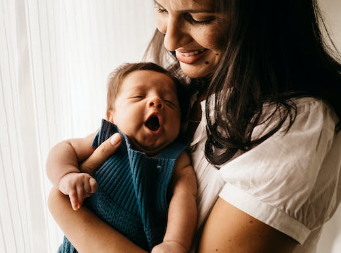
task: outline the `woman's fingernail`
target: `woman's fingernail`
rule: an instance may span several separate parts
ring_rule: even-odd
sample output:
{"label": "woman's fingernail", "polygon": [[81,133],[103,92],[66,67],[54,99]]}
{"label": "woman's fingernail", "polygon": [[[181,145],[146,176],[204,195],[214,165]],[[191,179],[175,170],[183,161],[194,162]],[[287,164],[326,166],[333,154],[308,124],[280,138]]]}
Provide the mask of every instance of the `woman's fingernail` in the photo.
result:
{"label": "woman's fingernail", "polygon": [[120,142],[121,138],[120,134],[116,133],[111,137],[110,143],[113,145],[116,145]]}

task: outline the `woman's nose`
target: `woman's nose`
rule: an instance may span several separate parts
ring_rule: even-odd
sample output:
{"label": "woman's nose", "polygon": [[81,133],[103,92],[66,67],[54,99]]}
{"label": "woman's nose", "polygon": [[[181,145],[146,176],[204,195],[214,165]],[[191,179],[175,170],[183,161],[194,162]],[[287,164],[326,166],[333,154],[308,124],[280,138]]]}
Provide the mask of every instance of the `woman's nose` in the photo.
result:
{"label": "woman's nose", "polygon": [[164,44],[165,48],[169,51],[174,51],[179,48],[189,43],[192,39],[185,23],[181,21],[182,20],[178,17],[173,17],[169,16],[166,21],[166,25],[163,32],[165,35],[164,40]]}
{"label": "woman's nose", "polygon": [[155,107],[159,109],[161,109],[163,107],[163,103],[161,99],[158,97],[153,97],[155,98],[151,98],[148,103],[148,106],[151,107]]}

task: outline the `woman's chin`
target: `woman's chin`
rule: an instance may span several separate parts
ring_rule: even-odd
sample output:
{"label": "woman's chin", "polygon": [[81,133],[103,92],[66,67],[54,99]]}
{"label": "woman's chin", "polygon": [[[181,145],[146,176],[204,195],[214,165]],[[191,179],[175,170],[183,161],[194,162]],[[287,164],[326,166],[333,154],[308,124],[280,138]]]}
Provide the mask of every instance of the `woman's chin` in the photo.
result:
{"label": "woman's chin", "polygon": [[180,67],[185,74],[189,77],[194,79],[199,78],[205,78],[213,75],[216,66],[213,66],[204,62],[205,63],[193,64],[188,64],[180,62]]}

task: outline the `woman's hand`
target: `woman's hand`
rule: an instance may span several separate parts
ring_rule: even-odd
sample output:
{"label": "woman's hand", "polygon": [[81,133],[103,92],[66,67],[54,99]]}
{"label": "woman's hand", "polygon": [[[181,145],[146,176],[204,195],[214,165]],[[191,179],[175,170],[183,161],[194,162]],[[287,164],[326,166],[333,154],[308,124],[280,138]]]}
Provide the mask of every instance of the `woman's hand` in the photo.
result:
{"label": "woman's hand", "polygon": [[151,253],[184,253],[188,252],[183,245],[182,246],[179,242],[173,241],[165,241],[160,244],[156,246],[152,249]]}
{"label": "woman's hand", "polygon": [[90,157],[89,157],[81,164],[80,169],[82,172],[87,173],[91,175],[93,175],[108,158],[116,151],[121,144],[122,142],[122,137],[119,133],[115,133],[112,137],[103,142],[91,155]]}

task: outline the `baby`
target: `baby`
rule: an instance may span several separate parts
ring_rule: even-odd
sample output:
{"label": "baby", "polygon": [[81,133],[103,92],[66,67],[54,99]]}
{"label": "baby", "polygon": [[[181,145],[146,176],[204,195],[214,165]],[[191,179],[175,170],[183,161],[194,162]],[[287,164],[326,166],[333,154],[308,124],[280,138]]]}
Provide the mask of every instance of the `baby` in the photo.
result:
{"label": "baby", "polygon": [[[92,135],[85,138],[73,139],[61,142],[51,149],[47,162],[47,174],[52,182],[60,191],[69,196],[73,209],[77,211],[83,203],[105,221],[142,248],[154,253],[161,252],[188,252],[196,226],[197,215],[196,202],[197,187],[195,174],[191,165],[189,157],[185,150],[189,143],[182,133],[181,128],[188,111],[188,98],[185,87],[162,67],[152,63],[138,63],[134,64],[124,64],[110,75],[108,86],[106,120],[102,120],[102,126],[96,136]],[[118,150],[102,166],[93,176],[79,171],[78,164],[90,156],[101,143],[112,136],[121,139],[122,143]],[[72,252],[76,251],[66,237],[58,252]]]}

